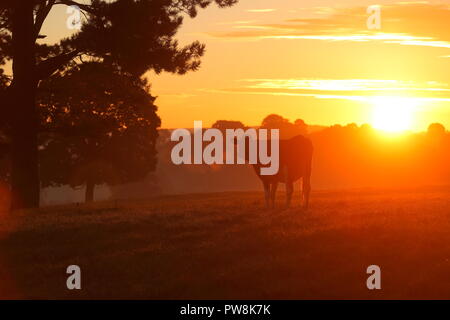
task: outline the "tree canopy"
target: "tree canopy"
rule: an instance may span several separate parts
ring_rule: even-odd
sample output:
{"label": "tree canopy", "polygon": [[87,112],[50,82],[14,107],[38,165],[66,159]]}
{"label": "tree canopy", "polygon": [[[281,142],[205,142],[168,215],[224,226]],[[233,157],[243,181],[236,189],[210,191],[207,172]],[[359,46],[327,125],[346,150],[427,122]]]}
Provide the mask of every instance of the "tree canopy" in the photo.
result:
{"label": "tree canopy", "polygon": [[42,187],[68,184],[74,187],[87,186],[87,199],[92,201],[94,185],[105,184],[114,184],[134,181],[144,177],[156,167],[156,154],[155,145],[158,134],[157,129],[160,125],[160,120],[156,113],[155,98],[148,93],[149,89],[145,81],[130,75],[119,73],[100,63],[90,63],[78,67],[63,75],[54,76],[43,82],[38,99],[41,123],[40,168]]}
{"label": "tree canopy", "polygon": [[308,127],[302,119],[296,119],[293,124],[287,119],[279,115],[275,114],[271,114],[264,118],[261,124],[261,128],[270,129],[280,129],[280,137],[283,139],[288,139],[298,135],[308,135]]}
{"label": "tree canopy", "polygon": [[[193,18],[197,15],[198,10],[215,3],[220,7],[226,7],[235,4],[239,0],[118,0],[114,1],[98,0],[92,0],[88,3],[66,0],[30,0],[33,4],[34,28],[34,38],[36,42],[36,55],[37,63],[36,74],[37,80],[43,79],[64,67],[76,57],[82,58],[78,63],[91,59],[99,59],[109,61],[112,65],[132,73],[141,75],[150,70],[154,70],[157,74],[163,71],[181,74],[199,69],[200,59],[204,53],[205,46],[197,41],[185,46],[180,46],[175,37],[186,16]],[[39,40],[47,37],[42,32],[42,26],[55,5],[77,6],[82,12],[83,22],[81,30],[53,45],[40,44]],[[14,6],[14,1],[3,1],[0,8],[0,65],[13,58],[12,33],[12,14]]]}

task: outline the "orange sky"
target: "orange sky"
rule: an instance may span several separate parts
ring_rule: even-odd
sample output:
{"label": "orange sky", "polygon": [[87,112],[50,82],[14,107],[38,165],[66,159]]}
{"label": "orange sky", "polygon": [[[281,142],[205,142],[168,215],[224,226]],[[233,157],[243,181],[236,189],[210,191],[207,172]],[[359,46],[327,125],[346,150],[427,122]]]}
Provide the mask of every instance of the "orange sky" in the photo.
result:
{"label": "orange sky", "polygon": [[[159,113],[165,128],[192,127],[194,120],[202,120],[206,126],[217,120],[239,120],[248,125],[258,125],[267,114],[276,113],[292,120],[300,118],[311,124],[374,123],[375,96],[392,97],[381,101],[391,101],[393,109],[400,97],[406,97],[413,102],[412,130],[423,130],[432,122],[441,122],[450,130],[450,5],[444,1],[405,1],[325,0],[242,0],[235,7],[226,9],[209,8],[203,11],[193,20],[187,19],[178,36],[182,44],[198,39],[207,45],[207,51],[200,71],[182,76],[166,74],[157,76],[153,74],[148,75],[153,85],[152,94],[158,96]],[[55,39],[65,33],[65,11],[58,8],[45,26],[50,40]],[[366,23],[368,5],[382,4],[381,30],[368,30]]]}

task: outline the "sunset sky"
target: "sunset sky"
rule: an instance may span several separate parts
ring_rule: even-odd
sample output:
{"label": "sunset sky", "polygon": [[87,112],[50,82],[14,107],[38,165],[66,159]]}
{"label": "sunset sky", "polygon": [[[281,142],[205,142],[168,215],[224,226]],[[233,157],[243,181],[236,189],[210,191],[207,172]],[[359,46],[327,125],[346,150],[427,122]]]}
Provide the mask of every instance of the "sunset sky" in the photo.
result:
{"label": "sunset sky", "polygon": [[[227,9],[212,7],[202,11],[196,19],[187,19],[178,36],[181,44],[199,40],[208,46],[200,71],[182,76],[148,74],[152,87],[152,94],[158,96],[159,113],[164,128],[192,127],[194,120],[202,120],[206,126],[218,120],[239,120],[248,125],[258,125],[267,114],[276,113],[292,120],[300,118],[311,124],[325,125],[355,123],[368,123],[381,128],[423,130],[432,122],[441,122],[450,130],[450,5],[444,1],[411,1],[407,2],[351,0],[241,0],[238,5]],[[64,22],[67,16],[64,10],[57,8],[46,26],[50,40],[68,32]],[[366,11],[369,5],[381,5],[381,30],[368,30],[366,23],[369,15]]]}

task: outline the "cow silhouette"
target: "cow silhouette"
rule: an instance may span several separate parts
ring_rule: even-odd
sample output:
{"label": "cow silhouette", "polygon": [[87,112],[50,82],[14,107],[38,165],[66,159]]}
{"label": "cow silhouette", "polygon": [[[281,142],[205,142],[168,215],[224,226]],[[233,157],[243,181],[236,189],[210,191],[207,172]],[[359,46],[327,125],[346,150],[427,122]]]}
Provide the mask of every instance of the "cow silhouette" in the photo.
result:
{"label": "cow silhouette", "polygon": [[286,187],[286,207],[290,207],[294,189],[293,186],[294,182],[302,179],[301,205],[306,209],[308,208],[311,188],[311,172],[313,152],[313,146],[311,140],[301,135],[289,139],[279,141],[279,170],[277,174],[273,175],[261,175],[260,169],[264,165],[256,164],[253,165],[256,173],[262,182],[264,187],[265,197],[265,203],[268,208],[273,208],[275,205],[276,194],[279,183],[285,183]]}

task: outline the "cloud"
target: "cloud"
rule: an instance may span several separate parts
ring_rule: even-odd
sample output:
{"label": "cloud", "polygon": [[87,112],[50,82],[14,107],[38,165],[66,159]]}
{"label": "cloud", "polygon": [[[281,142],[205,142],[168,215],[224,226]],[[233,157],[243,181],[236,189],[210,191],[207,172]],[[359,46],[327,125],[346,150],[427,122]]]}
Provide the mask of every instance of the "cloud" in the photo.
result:
{"label": "cloud", "polygon": [[372,101],[373,97],[388,96],[393,96],[410,97],[420,101],[450,101],[450,89],[447,84],[432,81],[426,82],[405,81],[397,80],[355,79],[243,79],[239,81],[243,85],[239,87],[224,89],[203,89],[200,91],[211,93],[234,94],[266,95],[279,96],[306,97],[312,97],[320,99],[339,99],[357,101]]}
{"label": "cloud", "polygon": [[264,13],[273,12],[277,10],[275,9],[250,9],[245,11],[248,11],[246,12],[257,13]]}
{"label": "cloud", "polygon": [[223,22],[219,22],[216,24],[221,25],[236,25],[249,24],[257,22],[256,20],[236,20],[238,21]]}
{"label": "cloud", "polygon": [[349,91],[362,90],[367,91],[378,90],[429,90],[450,91],[447,84],[435,82],[430,82],[418,83],[414,81],[389,80],[371,79],[244,79],[240,82],[248,83],[247,88],[274,89],[302,89],[328,91]]}
{"label": "cloud", "polygon": [[378,41],[403,45],[436,47],[443,48],[450,48],[450,5],[434,5],[423,2],[409,2],[381,6],[381,30],[367,30],[367,23],[368,14],[365,7],[332,9],[333,8],[321,9],[325,12],[331,12],[328,16],[319,18],[297,19],[290,19],[277,24],[249,24],[238,27],[239,31],[210,33],[209,35],[220,38],[278,39],[304,39],[328,41]]}

